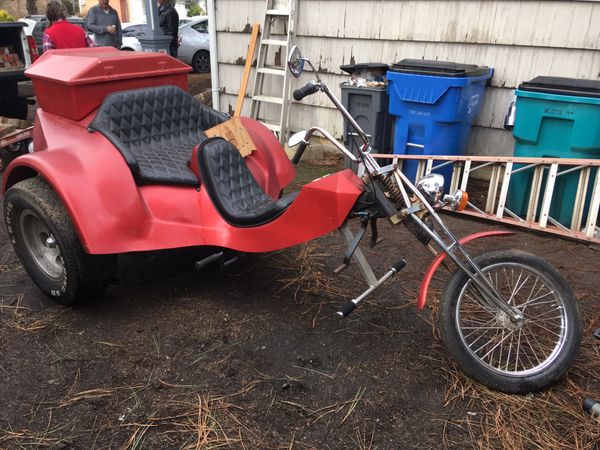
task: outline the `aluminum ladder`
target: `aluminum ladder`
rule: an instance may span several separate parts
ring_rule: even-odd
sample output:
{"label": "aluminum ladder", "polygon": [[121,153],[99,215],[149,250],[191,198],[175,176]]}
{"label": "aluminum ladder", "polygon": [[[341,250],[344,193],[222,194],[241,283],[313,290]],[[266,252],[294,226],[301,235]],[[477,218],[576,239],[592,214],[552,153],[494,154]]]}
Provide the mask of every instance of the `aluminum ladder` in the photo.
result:
{"label": "aluminum ladder", "polygon": [[294,36],[296,13],[296,0],[266,0],[266,7],[259,48],[251,106],[251,117],[261,122],[277,135],[281,143],[286,142],[288,135],[290,85],[289,74],[287,70],[286,63],[289,50],[291,48]]}
{"label": "aluminum ladder", "polygon": [[[598,223],[600,204],[600,160],[586,159],[474,156],[405,155],[373,154],[375,158],[383,158],[401,167],[404,160],[418,160],[416,180],[423,176],[448,166],[452,167],[452,172],[449,193],[458,188],[465,191],[476,188],[484,195],[477,200],[470,199],[468,206],[461,214],[575,239],[600,244],[600,230]],[[519,173],[530,173],[531,182],[527,196],[526,214],[521,217],[506,207],[511,177]],[[574,206],[570,225],[566,226],[551,216],[552,199],[568,202]],[[557,181],[569,174],[578,174],[578,184],[574,197],[557,199]]]}

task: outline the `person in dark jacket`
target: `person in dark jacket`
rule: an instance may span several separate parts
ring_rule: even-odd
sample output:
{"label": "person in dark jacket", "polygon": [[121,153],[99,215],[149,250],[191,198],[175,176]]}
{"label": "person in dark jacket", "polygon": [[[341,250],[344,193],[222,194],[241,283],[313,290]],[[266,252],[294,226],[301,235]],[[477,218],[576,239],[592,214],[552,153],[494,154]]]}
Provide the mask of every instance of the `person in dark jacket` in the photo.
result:
{"label": "person in dark jacket", "polygon": [[121,25],[117,11],[109,5],[109,0],[99,0],[97,5],[91,8],[88,13],[87,20],[87,27],[94,35],[96,46],[112,46],[120,49],[122,42],[122,34]]}
{"label": "person in dark jacket", "polygon": [[46,16],[52,25],[46,29],[43,34],[43,51],[54,49],[93,47],[94,45],[90,38],[86,36],[85,31],[80,27],[66,21],[66,10],[63,4],[57,0],[52,0],[47,5],[46,12]]}
{"label": "person in dark jacket", "polygon": [[177,57],[178,49],[178,34],[179,18],[177,12],[169,0],[158,0],[159,8],[159,25],[164,34],[172,37],[169,47],[169,54],[173,57]]}

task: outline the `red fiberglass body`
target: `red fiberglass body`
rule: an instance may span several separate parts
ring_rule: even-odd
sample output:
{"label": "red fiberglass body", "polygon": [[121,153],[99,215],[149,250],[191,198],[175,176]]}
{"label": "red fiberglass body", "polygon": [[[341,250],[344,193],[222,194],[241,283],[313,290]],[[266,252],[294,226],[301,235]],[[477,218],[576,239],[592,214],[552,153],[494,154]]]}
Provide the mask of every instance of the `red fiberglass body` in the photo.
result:
{"label": "red fiberglass body", "polygon": [[[341,226],[362,190],[362,182],[353,172],[347,170],[318,179],[304,186],[295,200],[280,216],[268,223],[254,227],[238,228],[227,223],[216,210],[203,186],[138,185],[123,157],[102,134],[89,132],[88,128],[104,98],[109,92],[166,84],[187,88],[187,66],[165,55],[122,52],[112,49],[100,48],[49,52],[41,57],[28,72],[33,81],[40,106],[36,116],[34,132],[34,152],[15,159],[5,171],[2,186],[3,193],[14,183],[39,173],[56,191],[66,207],[85,250],[92,254],[106,254],[197,246],[216,246],[247,252],[263,252],[276,250],[311,240]],[[278,141],[266,127],[252,119],[242,119],[257,150],[246,157],[247,166],[266,193],[275,199],[295,175],[295,170]]]}

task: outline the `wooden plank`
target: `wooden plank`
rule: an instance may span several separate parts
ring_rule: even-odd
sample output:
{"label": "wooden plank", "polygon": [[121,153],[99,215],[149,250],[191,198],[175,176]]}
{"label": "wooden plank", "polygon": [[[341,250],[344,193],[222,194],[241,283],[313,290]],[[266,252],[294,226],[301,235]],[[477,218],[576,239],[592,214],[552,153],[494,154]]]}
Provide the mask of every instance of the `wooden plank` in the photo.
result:
{"label": "wooden plank", "polygon": [[390,158],[394,157],[399,159],[416,160],[456,161],[491,162],[503,163],[510,162],[514,164],[538,164],[551,165],[553,164],[596,167],[600,166],[600,160],[596,159],[559,158],[545,158],[523,157],[495,156],[481,156],[459,155],[400,155],[378,154],[375,153],[371,155],[376,158]]}
{"label": "wooden plank", "polygon": [[[510,101],[511,91],[522,82],[533,78],[541,73],[564,77],[596,79],[600,69],[600,51],[592,49],[572,49],[527,45],[518,46],[494,44],[482,45],[471,43],[455,43],[444,41],[435,42],[384,40],[386,39],[357,39],[350,37],[343,39],[328,37],[300,35],[294,42],[301,47],[302,53],[315,61],[319,61],[319,66],[322,73],[347,76],[339,67],[344,64],[349,64],[351,60],[364,61],[363,56],[377,54],[378,61],[395,62],[405,58],[416,58],[448,60],[480,65],[485,64],[494,68],[494,76],[491,81],[493,88],[502,89],[497,93],[488,88],[486,95],[486,103],[495,106],[488,110],[485,104],[481,114],[487,120],[503,120],[505,111]],[[218,37],[219,62],[235,65],[241,56],[240,50],[247,40],[247,33],[221,32]],[[500,117],[494,118],[489,111],[496,111]],[[496,107],[500,107],[504,110],[501,115]]]}
{"label": "wooden plank", "polygon": [[589,180],[591,171],[589,167],[586,167],[581,169],[578,181],[578,185],[576,193],[575,203],[573,213],[570,229],[578,232],[582,224],[583,214],[585,210],[586,198],[587,197]]}
{"label": "wooden plank", "polygon": [[531,221],[536,221],[537,212],[541,190],[543,178],[544,170],[544,166],[540,165],[535,167],[532,179],[531,188],[528,204],[527,211],[526,220]]}
{"label": "wooden plank", "polygon": [[585,233],[572,231],[571,230],[567,231],[559,228],[553,227],[540,228],[539,224],[533,222],[521,221],[510,218],[497,219],[495,214],[480,213],[475,211],[464,210],[462,211],[456,211],[452,213],[494,221],[502,224],[524,228],[534,231],[538,231],[557,235],[562,237],[598,243],[600,243],[600,237],[594,237],[593,232],[592,232],[590,237],[587,237]]}
{"label": "wooden plank", "polygon": [[585,234],[587,239],[593,239],[595,235],[595,231],[599,213],[600,205],[600,171],[597,171],[596,174],[594,186],[592,193],[592,198],[587,220],[587,224]]}
{"label": "wooden plank", "polygon": [[[316,0],[303,0],[300,4],[300,17],[309,17],[313,20],[304,20],[299,24],[298,35],[367,39],[386,39],[398,41],[444,42],[515,45],[528,45],[541,47],[585,48],[595,50],[600,39],[600,4],[571,1],[529,1],[507,0],[484,1],[454,0],[441,1],[435,0],[376,1],[330,0],[325,2]],[[339,13],[347,10],[347,14]]]}
{"label": "wooden plank", "polygon": [[254,23],[252,30],[246,61],[237,100],[235,109],[234,116],[239,116],[241,113],[243,105],[249,77],[259,32],[260,28],[259,23]]}
{"label": "wooden plank", "polygon": [[493,165],[492,169],[486,202],[485,213],[492,213],[495,208],[496,197],[499,183],[499,175],[501,168],[499,165]]}
{"label": "wooden plank", "polygon": [[29,127],[25,129],[20,129],[10,134],[5,136],[0,139],[0,148],[7,146],[26,139],[33,137],[33,127]]}
{"label": "wooden plank", "polygon": [[463,172],[460,189],[463,191],[467,191],[467,185],[469,178],[471,167],[471,160],[468,160],[464,162],[464,167]]}
{"label": "wooden plank", "polygon": [[548,222],[549,212],[554,191],[554,187],[556,182],[556,176],[558,169],[558,164],[556,163],[551,165],[546,181],[546,186],[542,203],[542,207],[540,215],[539,224],[540,228],[546,228]]}
{"label": "wooden plank", "polygon": [[452,193],[456,191],[459,182],[461,170],[461,163],[457,163],[453,165],[451,181],[449,189],[449,193]]}
{"label": "wooden plank", "polygon": [[498,201],[498,207],[496,215],[497,219],[502,219],[504,214],[504,210],[508,193],[509,183],[510,185],[510,179],[512,172],[513,162],[507,162],[505,166],[500,195]]}
{"label": "wooden plank", "polygon": [[426,167],[424,175],[428,175],[432,173],[433,160],[428,160],[426,164]]}

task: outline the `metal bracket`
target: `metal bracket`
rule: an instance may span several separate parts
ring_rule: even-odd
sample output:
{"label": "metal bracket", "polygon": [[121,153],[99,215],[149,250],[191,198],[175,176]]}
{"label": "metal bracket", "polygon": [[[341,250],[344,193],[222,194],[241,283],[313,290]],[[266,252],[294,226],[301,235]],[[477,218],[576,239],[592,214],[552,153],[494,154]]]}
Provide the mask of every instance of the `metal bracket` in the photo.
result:
{"label": "metal bracket", "polygon": [[[365,280],[370,287],[377,285],[377,279],[372,269],[362,251],[358,245],[366,230],[366,224],[369,222],[364,222],[364,227],[361,222],[361,229],[356,237],[349,227],[347,220],[339,229],[341,234],[343,235],[347,242],[350,250],[354,244],[354,241],[358,241],[357,242],[350,256],[350,259],[353,255]],[[338,274],[348,266],[344,264],[334,271]],[[356,238],[360,235],[360,238]]]}

